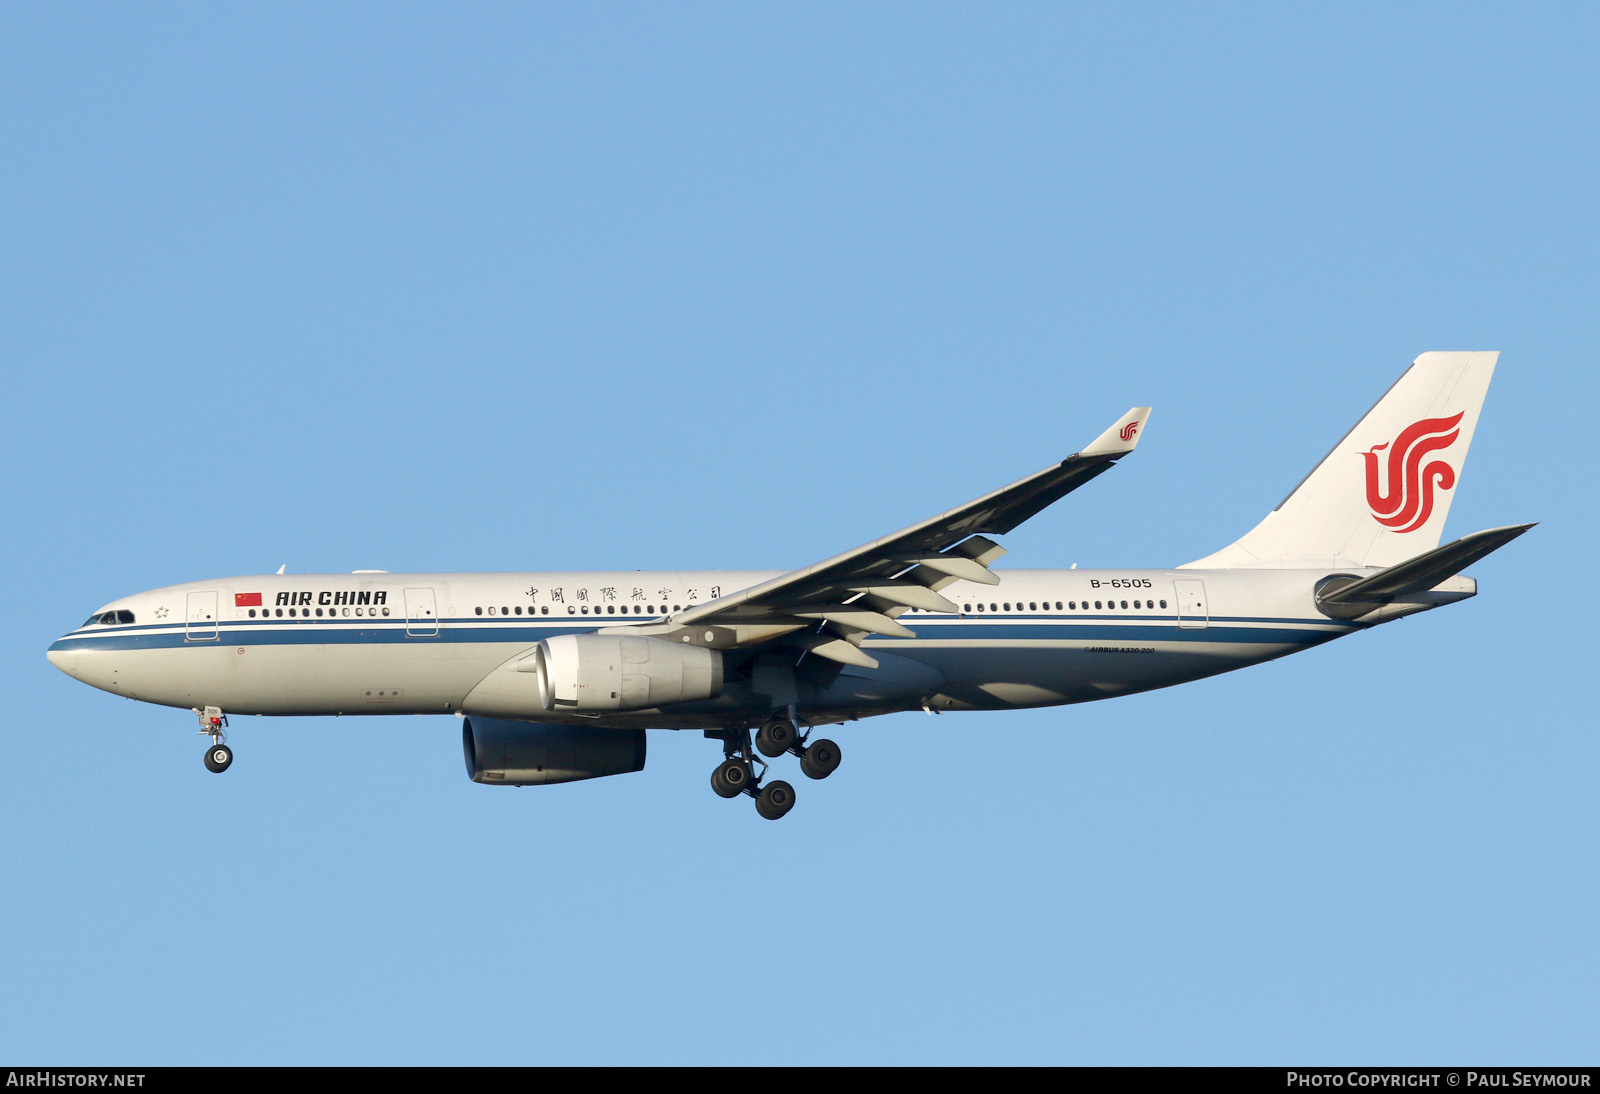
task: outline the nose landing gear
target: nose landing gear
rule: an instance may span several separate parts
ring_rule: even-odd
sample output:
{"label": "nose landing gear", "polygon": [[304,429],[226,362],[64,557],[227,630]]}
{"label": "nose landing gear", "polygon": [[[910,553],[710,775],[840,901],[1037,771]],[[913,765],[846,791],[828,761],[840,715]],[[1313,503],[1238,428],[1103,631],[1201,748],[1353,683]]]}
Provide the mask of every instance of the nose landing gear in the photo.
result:
{"label": "nose landing gear", "polygon": [[228,769],[233,761],[233,751],[225,744],[227,719],[220,708],[208,706],[202,710],[196,709],[200,725],[199,734],[212,737],[212,744],[208,748],[204,758],[205,768],[214,773],[220,773]]}

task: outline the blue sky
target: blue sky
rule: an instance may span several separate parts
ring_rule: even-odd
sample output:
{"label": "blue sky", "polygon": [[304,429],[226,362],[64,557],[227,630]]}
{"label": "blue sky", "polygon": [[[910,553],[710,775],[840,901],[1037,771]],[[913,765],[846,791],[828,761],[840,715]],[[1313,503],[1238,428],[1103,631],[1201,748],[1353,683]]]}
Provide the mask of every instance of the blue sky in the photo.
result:
{"label": "blue sky", "polygon": [[[152,5],[85,8],[25,3],[0,11],[0,307],[10,623],[0,634],[12,714],[0,751],[0,1059],[32,1063],[1593,1063],[1599,1030],[1594,732],[1584,573],[1592,550],[1597,263],[1595,17],[1583,7],[947,5]],[[1451,516],[1451,533],[1535,519],[1540,528],[1474,568],[1479,598],[1287,660],[1168,691],[1049,712],[879,719],[840,730],[845,765],[777,825],[708,792],[717,749],[694,734],[655,734],[643,774],[555,788],[497,791],[464,778],[455,719],[236,719],[232,771],[208,775],[190,715],[93,692],[49,667],[44,646],[109,598],[182,580],[271,571],[778,568],[805,565],[1008,482],[1071,452],[1132,404],[1156,406],[1138,455],[1005,539],[1014,566],[1172,565],[1209,553],[1256,522],[1422,350],[1504,351]]]}

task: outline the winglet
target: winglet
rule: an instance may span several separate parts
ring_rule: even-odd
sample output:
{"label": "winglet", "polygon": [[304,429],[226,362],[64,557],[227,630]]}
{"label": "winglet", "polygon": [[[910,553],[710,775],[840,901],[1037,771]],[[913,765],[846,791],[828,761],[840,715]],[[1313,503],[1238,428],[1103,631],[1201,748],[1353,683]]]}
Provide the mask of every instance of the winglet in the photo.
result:
{"label": "winglet", "polygon": [[1135,407],[1130,410],[1078,454],[1082,456],[1120,456],[1132,451],[1136,446],[1150,414],[1152,407]]}

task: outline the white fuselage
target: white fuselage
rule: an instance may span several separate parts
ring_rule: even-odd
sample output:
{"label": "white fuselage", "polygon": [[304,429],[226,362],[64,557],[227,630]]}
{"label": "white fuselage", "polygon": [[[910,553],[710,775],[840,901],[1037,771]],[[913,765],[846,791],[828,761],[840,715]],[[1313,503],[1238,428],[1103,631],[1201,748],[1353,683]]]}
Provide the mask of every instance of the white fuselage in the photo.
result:
{"label": "white fuselage", "polygon": [[[169,706],[268,715],[459,713],[617,727],[718,728],[765,714],[771,706],[736,672],[718,699],[596,718],[519,706],[478,687],[492,673],[552,635],[666,621],[679,612],[776,576],[769,572],[633,572],[607,573],[392,574],[268,575],[174,585],[115,601],[50,647],[51,662],[87,684],[127,697]],[[994,586],[958,582],[942,590],[961,612],[910,611],[899,617],[915,638],[869,638],[864,647],[880,664],[874,669],[846,666],[801,682],[796,707],[801,718],[816,724],[911,709],[983,710],[1077,703],[1177,684],[1296,652],[1376,623],[1332,620],[1316,610],[1312,590],[1329,570],[1011,570]]]}

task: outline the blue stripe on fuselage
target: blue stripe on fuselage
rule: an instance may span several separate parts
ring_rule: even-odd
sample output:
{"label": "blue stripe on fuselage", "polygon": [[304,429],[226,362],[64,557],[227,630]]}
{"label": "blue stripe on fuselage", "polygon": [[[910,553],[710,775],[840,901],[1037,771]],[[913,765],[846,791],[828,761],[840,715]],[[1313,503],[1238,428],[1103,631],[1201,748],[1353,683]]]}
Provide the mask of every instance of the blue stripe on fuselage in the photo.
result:
{"label": "blue stripe on fuselage", "polygon": [[[168,624],[165,633],[150,633],[151,626],[107,627],[96,632],[68,634],[51,645],[50,651],[124,650],[244,645],[380,645],[435,642],[533,644],[554,635],[594,630],[579,622],[486,625],[477,620],[441,620],[435,634],[410,634],[400,620],[381,628],[362,621],[264,621],[220,622],[216,636],[197,640]],[[1142,623],[1124,617],[1079,617],[994,618],[919,617],[912,621],[918,641],[959,642],[1054,641],[1184,642],[1314,644],[1360,629],[1359,625],[1307,619],[1265,618],[1213,619],[1207,628],[1181,628],[1174,617],[1141,617]],[[880,647],[906,640],[874,637],[872,643]]]}

